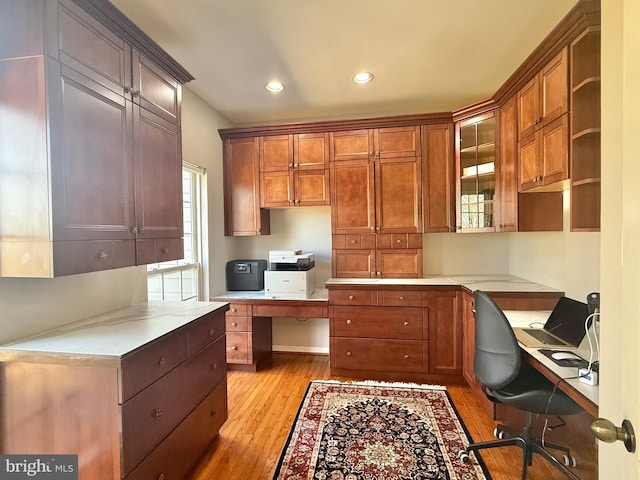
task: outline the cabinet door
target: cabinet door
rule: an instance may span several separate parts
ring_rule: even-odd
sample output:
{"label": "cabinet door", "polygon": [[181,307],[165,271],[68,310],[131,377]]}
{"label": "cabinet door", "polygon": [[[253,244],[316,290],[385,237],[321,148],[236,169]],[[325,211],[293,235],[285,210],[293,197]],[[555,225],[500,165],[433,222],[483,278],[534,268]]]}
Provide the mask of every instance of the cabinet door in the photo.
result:
{"label": "cabinet door", "polygon": [[65,66],[50,60],[46,64],[51,104],[51,165],[53,216],[53,240],[88,240],[133,239],[134,207],[133,162],[131,152],[131,105],[121,96]]}
{"label": "cabinet door", "polygon": [[329,176],[328,169],[316,169],[296,168],[294,176],[295,181],[294,198],[296,206],[321,206],[330,204],[329,187]]}
{"label": "cabinet door", "polygon": [[258,142],[258,138],[225,139],[224,146],[225,228],[225,235],[232,236],[265,235],[269,234],[269,211],[260,209]]}
{"label": "cabinet door", "polygon": [[374,155],[374,135],[373,130],[364,129],[358,130],[331,132],[331,160],[336,161],[358,159],[368,159]]}
{"label": "cabinet door", "polygon": [[518,135],[520,140],[527,138],[533,134],[535,130],[540,116],[539,112],[540,110],[539,103],[540,99],[539,90],[539,77],[535,76],[517,93],[518,103]]}
{"label": "cabinet door", "polygon": [[292,168],[279,171],[274,171],[260,172],[260,207],[264,208],[279,207],[286,207],[293,206],[295,201],[293,180],[294,182],[294,172]]}
{"label": "cabinet door", "polygon": [[454,135],[453,124],[422,126],[422,144],[423,148],[422,161],[422,189],[424,220],[424,233],[448,232],[453,231],[455,212],[454,148]]}
{"label": "cabinet door", "polygon": [[275,136],[259,137],[260,172],[282,171],[293,167],[293,142],[292,135],[279,135]]}
{"label": "cabinet door", "polygon": [[334,249],[332,253],[332,264],[333,262],[332,276],[336,278],[369,278],[374,275],[376,250],[357,250],[353,249],[345,250],[336,250]]}
{"label": "cabinet door", "polygon": [[540,156],[541,173],[543,185],[548,185],[568,178],[568,115],[563,115],[562,117],[547,125],[543,129],[541,134]]}
{"label": "cabinet door", "polygon": [[498,176],[497,183],[497,225],[498,231],[509,232],[517,232],[518,198],[517,159],[518,150],[517,145],[517,104],[516,97],[512,97],[500,110],[500,133],[499,137],[500,153],[497,163]]}
{"label": "cabinet door", "polygon": [[519,162],[518,166],[520,191],[524,191],[537,186],[539,174],[537,145],[536,136],[532,135],[528,139],[519,141]]}
{"label": "cabinet door", "polygon": [[389,250],[383,249],[376,250],[376,256],[375,261],[376,269],[375,276],[383,278],[422,278],[422,248],[418,249],[393,249]]}
{"label": "cabinet door", "polygon": [[475,343],[475,326],[474,303],[474,298],[471,293],[465,292],[462,295],[463,309],[462,313],[463,317],[463,366],[462,371],[463,377],[470,387],[475,387],[476,381],[474,367]]}
{"label": "cabinet door", "polygon": [[294,135],[293,153],[294,159],[294,166],[301,170],[312,169],[310,170],[329,169],[329,133],[309,133],[307,134],[298,134]]}
{"label": "cabinet door", "polygon": [[540,111],[540,126],[544,127],[551,122],[568,112],[568,51],[566,47],[545,66],[540,74],[541,101],[539,105]]}
{"label": "cabinet door", "polygon": [[421,210],[422,206],[421,195],[421,163],[418,157],[408,157],[382,158],[376,159],[376,177],[375,181],[376,189],[376,231],[383,233],[422,233]]}
{"label": "cabinet door", "polygon": [[[181,238],[183,234],[182,176],[181,144],[179,127],[134,104],[134,149],[135,185],[137,239]],[[171,260],[176,258],[166,258]]]}
{"label": "cabinet door", "polygon": [[420,126],[410,126],[408,127],[398,127],[382,128],[374,131],[375,145],[375,155],[380,158],[418,157],[421,155],[420,148]]}
{"label": "cabinet door", "polygon": [[355,233],[369,233],[375,231],[374,163],[368,157],[360,160],[348,160],[331,163],[331,177],[332,233],[336,234]]}
{"label": "cabinet door", "polygon": [[129,91],[135,103],[175,125],[180,126],[181,87],[180,83],[149,59],[134,49],[132,55],[132,86]]}
{"label": "cabinet door", "polygon": [[438,291],[425,293],[426,301],[429,311],[429,371],[433,374],[460,375],[462,371],[462,331],[458,295],[457,291]]}

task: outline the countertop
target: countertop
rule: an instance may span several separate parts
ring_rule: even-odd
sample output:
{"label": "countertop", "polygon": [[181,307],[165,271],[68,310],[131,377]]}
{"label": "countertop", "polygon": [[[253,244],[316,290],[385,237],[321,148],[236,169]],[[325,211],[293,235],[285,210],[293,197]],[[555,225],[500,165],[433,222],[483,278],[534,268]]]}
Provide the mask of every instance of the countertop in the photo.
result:
{"label": "countertop", "polygon": [[74,322],[0,347],[0,360],[12,353],[24,351],[65,355],[87,355],[103,357],[120,357],[142,346],[207,314],[227,305],[221,302],[183,302],[153,301],[132,306]]}
{"label": "countertop", "polygon": [[254,291],[226,291],[212,296],[211,298],[217,300],[231,301],[236,300],[260,300],[277,302],[286,301],[322,301],[326,302],[328,299],[328,290],[324,288],[317,288],[310,297],[305,299],[297,298],[292,298],[288,299],[284,298],[280,299],[276,299],[266,298],[264,290]]}
{"label": "countertop", "polygon": [[431,276],[415,279],[406,279],[346,278],[330,278],[325,282],[325,286],[361,285],[383,286],[390,285],[425,286],[462,286],[470,291],[479,290],[490,292],[502,292],[511,293],[526,292],[560,293],[560,290],[511,275],[499,275],[464,275],[442,276]]}

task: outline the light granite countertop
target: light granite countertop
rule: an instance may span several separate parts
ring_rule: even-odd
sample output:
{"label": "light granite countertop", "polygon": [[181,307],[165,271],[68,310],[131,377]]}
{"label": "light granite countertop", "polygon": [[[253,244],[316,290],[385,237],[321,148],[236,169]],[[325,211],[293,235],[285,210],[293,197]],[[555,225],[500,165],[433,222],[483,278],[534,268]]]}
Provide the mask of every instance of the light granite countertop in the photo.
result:
{"label": "light granite countertop", "polygon": [[120,357],[146,344],[203,316],[227,305],[221,302],[184,302],[152,301],[117,310],[71,323],[0,347],[0,360],[13,352],[20,351],[70,355],[87,355],[105,357]]}

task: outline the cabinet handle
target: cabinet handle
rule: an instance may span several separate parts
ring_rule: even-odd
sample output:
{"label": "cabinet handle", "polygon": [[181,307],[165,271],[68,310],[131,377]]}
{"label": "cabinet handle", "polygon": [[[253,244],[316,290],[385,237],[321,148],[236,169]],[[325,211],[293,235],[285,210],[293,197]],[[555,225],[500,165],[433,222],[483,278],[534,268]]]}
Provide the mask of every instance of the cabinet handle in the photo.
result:
{"label": "cabinet handle", "polygon": [[132,89],[131,90],[131,94],[134,98],[135,97],[140,95],[140,90]]}
{"label": "cabinet handle", "polygon": [[237,310],[234,306],[232,309],[231,307],[231,312],[235,313],[236,311],[237,313]]}
{"label": "cabinet handle", "polygon": [[108,256],[108,255],[105,251],[101,251],[98,256],[98,258],[102,260],[107,258]]}
{"label": "cabinet handle", "polygon": [[235,345],[232,345],[231,348],[231,350],[235,351],[239,348]]}
{"label": "cabinet handle", "polygon": [[346,322],[347,325],[351,325],[352,321],[351,319],[347,319]]}
{"label": "cabinet handle", "polygon": [[375,231],[375,227],[373,226],[371,226],[370,229],[371,231]]}
{"label": "cabinet handle", "polygon": [[211,363],[210,366],[210,370],[216,370],[218,368],[218,364],[216,363]]}
{"label": "cabinet handle", "polygon": [[169,251],[170,250],[166,247],[164,247],[163,249],[162,247],[161,253],[163,254],[167,254]]}
{"label": "cabinet handle", "polygon": [[404,359],[409,359],[410,358],[409,354],[404,354]]}
{"label": "cabinet handle", "polygon": [[352,244],[356,244],[356,240],[353,240],[352,238],[351,243]]}
{"label": "cabinet handle", "polygon": [[293,163],[289,163],[288,166],[289,168],[293,168],[294,166],[294,164]]}
{"label": "cabinet handle", "polygon": [[158,361],[160,362],[158,362],[160,366],[164,366],[166,364],[166,360],[165,357],[163,357]]}
{"label": "cabinet handle", "polygon": [[404,301],[404,297],[402,294],[399,298],[399,300]]}
{"label": "cabinet handle", "polygon": [[346,354],[346,356],[351,356],[352,354],[352,352],[351,351],[347,351]]}
{"label": "cabinet handle", "polygon": [[138,233],[138,229],[136,225],[134,225],[130,227],[130,229],[131,233],[135,234]]}
{"label": "cabinet handle", "polygon": [[153,413],[156,418],[158,418],[162,417],[163,413],[162,409],[155,409],[154,408]]}
{"label": "cabinet handle", "polygon": [[409,324],[409,322],[408,321],[404,321],[403,324],[403,326],[408,326]]}
{"label": "cabinet handle", "polygon": [[233,327],[237,327],[238,326],[237,322],[231,322],[231,326]]}
{"label": "cabinet handle", "polygon": [[129,86],[125,85],[123,88],[125,94],[126,92],[126,94],[130,93],[131,89]]}
{"label": "cabinet handle", "polygon": [[209,331],[209,335],[212,336],[215,334],[215,331],[212,327]]}
{"label": "cabinet handle", "polygon": [[165,475],[166,474],[162,473],[158,476],[158,480],[165,480]]}
{"label": "cabinet handle", "polygon": [[353,300],[354,298],[354,296],[353,295],[349,295],[349,300]]}
{"label": "cabinet handle", "polygon": [[210,412],[210,416],[213,417],[217,415],[217,411],[215,410],[211,410]]}

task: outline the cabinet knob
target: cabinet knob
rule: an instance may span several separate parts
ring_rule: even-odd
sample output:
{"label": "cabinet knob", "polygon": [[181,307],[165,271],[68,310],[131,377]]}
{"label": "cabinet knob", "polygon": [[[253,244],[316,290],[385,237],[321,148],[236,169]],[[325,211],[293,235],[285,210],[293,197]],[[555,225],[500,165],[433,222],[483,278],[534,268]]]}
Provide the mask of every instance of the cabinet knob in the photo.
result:
{"label": "cabinet knob", "polygon": [[159,361],[160,362],[158,362],[160,366],[164,366],[166,364],[166,360],[163,356]]}
{"label": "cabinet knob", "polygon": [[209,331],[209,335],[212,336],[215,334],[215,331],[212,327]]}
{"label": "cabinet knob", "polygon": [[346,322],[347,325],[351,325],[352,321],[351,319],[347,319]]}
{"label": "cabinet knob", "polygon": [[218,364],[216,363],[211,363],[210,366],[210,370],[216,370],[218,368]]}
{"label": "cabinet knob", "polygon": [[105,259],[109,256],[108,255],[105,251],[101,251],[98,256],[99,259]]}
{"label": "cabinet knob", "polygon": [[134,234],[138,232],[138,229],[136,225],[134,225],[130,227],[130,228],[131,233],[135,233]]}
{"label": "cabinet knob", "polygon": [[213,417],[217,415],[217,411],[215,410],[211,410],[210,412],[210,416]]}
{"label": "cabinet knob", "polygon": [[370,229],[371,231],[375,231],[375,227],[373,226],[371,226]]}
{"label": "cabinet knob", "polygon": [[403,324],[403,326],[408,326],[409,324],[409,322],[408,321],[404,321]]}
{"label": "cabinet knob", "polygon": [[163,254],[167,254],[169,251],[170,250],[166,247],[164,247],[163,249],[162,247],[161,253]]}
{"label": "cabinet knob", "polygon": [[231,326],[233,327],[237,327],[238,326],[237,322],[231,322]]}
{"label": "cabinet knob", "polygon": [[231,308],[230,311],[234,313],[238,311],[237,310],[235,307]]}
{"label": "cabinet knob", "polygon": [[356,244],[356,240],[352,239],[351,242],[351,244]]}
{"label": "cabinet knob", "polygon": [[409,359],[410,357],[410,355],[408,354],[404,354],[404,359]]}
{"label": "cabinet knob", "polygon": [[351,356],[352,354],[352,352],[351,351],[347,351],[346,354],[347,356]]}
{"label": "cabinet knob", "polygon": [[353,295],[349,295],[349,300],[353,300],[354,298],[354,296]]}
{"label": "cabinet knob", "polygon": [[165,478],[166,478],[164,473],[162,473],[158,476],[158,480],[165,480]]}
{"label": "cabinet knob", "polygon": [[405,296],[401,295],[399,296],[399,300],[404,301],[404,297]]}
{"label": "cabinet knob", "polygon": [[138,231],[139,233],[143,233],[145,230],[144,226],[140,226],[139,228],[138,226]]}
{"label": "cabinet knob", "polygon": [[231,350],[235,351],[239,348],[235,345],[232,345],[231,348]]}
{"label": "cabinet knob", "polygon": [[158,418],[162,417],[163,413],[162,409],[155,409],[154,408],[153,413],[156,418]]}
{"label": "cabinet knob", "polygon": [[401,242],[400,238],[399,240],[398,238],[396,241],[397,244],[400,244]]}
{"label": "cabinet knob", "polygon": [[293,163],[289,163],[288,166],[289,168],[293,168],[294,166],[294,164]]}

